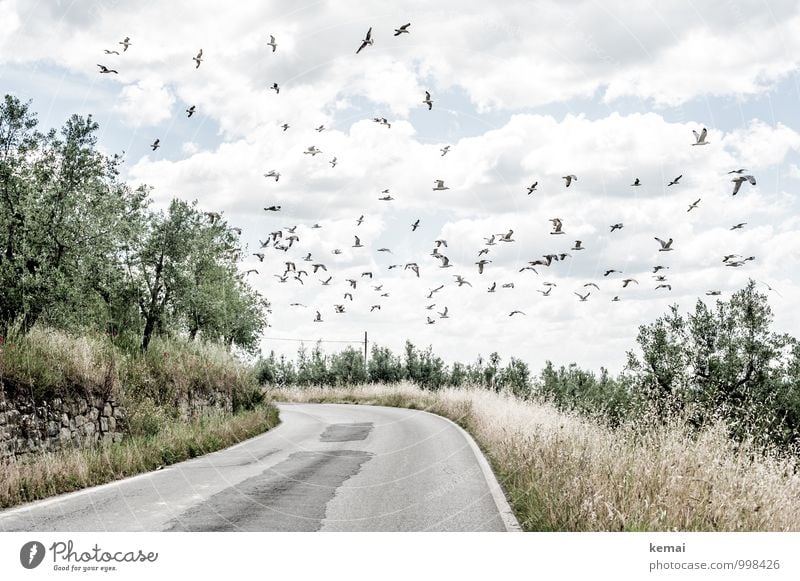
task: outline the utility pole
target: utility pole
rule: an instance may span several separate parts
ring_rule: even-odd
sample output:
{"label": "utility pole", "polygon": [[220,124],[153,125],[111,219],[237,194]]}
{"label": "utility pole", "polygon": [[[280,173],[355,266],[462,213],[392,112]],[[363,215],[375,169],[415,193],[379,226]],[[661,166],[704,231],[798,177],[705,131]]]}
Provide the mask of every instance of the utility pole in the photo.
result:
{"label": "utility pole", "polygon": [[365,331],[364,334],[364,366],[366,371],[367,365],[367,356],[368,350],[367,352],[368,340],[367,331]]}

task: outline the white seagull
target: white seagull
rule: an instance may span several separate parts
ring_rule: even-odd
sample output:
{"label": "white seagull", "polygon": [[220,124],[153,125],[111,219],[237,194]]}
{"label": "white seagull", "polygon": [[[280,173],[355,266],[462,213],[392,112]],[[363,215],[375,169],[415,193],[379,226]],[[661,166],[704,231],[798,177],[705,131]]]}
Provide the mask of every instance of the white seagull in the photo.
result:
{"label": "white seagull", "polygon": [[695,146],[700,145],[705,145],[710,142],[705,141],[707,134],[707,129],[703,128],[699,134],[696,130],[692,130],[696,140],[697,141],[691,145]]}

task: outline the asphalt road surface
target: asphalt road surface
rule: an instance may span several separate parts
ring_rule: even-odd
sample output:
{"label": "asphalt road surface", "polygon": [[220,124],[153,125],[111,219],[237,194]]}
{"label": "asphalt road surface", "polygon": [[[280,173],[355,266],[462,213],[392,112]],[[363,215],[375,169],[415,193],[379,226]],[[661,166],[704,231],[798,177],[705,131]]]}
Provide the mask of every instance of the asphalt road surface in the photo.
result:
{"label": "asphalt road surface", "polygon": [[519,527],[485,459],[469,436],[451,421],[425,412],[376,406],[320,404],[280,404],[281,426],[233,447],[147,474],[0,512],[0,531],[511,531]]}

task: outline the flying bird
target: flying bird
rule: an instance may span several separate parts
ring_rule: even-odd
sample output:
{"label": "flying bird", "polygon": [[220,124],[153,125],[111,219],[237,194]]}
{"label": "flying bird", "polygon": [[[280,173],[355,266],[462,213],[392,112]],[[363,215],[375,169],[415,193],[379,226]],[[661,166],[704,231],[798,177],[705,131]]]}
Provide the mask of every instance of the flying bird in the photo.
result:
{"label": "flying bird", "polygon": [[575,295],[579,297],[581,302],[586,302],[591,293],[590,292],[585,295],[582,295],[576,292],[574,292]]}
{"label": "flying bird", "polygon": [[696,130],[692,130],[695,137],[696,142],[691,145],[695,146],[700,145],[705,145],[710,142],[705,141],[707,134],[707,129],[703,128],[699,134]]}
{"label": "flying bird", "polygon": [[637,177],[631,185],[632,186],[641,186],[640,178]]}
{"label": "flying bird", "polygon": [[403,25],[398,28],[394,29],[394,35],[395,37],[405,33],[411,33],[408,29],[412,23],[408,23]]}
{"label": "flying bird", "polygon": [[274,170],[270,170],[270,171],[264,174],[264,177],[273,177],[276,182],[279,180],[281,174],[278,172]]}
{"label": "flying bird", "polygon": [[629,278],[623,280],[623,288],[627,288],[628,285],[632,282],[638,285],[640,283],[634,279]]}
{"label": "flying bird", "polygon": [[623,228],[623,223],[617,223],[610,226],[610,232],[612,232],[612,234],[615,230],[619,230]]}
{"label": "flying bird", "polygon": [[436,186],[432,190],[436,191],[446,190],[450,188],[444,185],[444,180],[435,180]]}
{"label": "flying bird", "polygon": [[308,147],[306,151],[302,152],[305,154],[309,154],[313,156],[312,157],[320,153],[322,153],[322,151],[316,148],[317,147],[313,145]]}
{"label": "flying bird", "polygon": [[353,246],[351,247],[358,248],[363,247],[358,236],[354,236],[355,240],[355,242]]}
{"label": "flying bird", "polygon": [[673,290],[670,284],[659,284],[656,288],[656,290],[663,288],[665,288],[669,291]]}
{"label": "flying bird", "polygon": [[434,289],[429,291],[428,298],[428,299],[432,298],[432,295],[437,292],[443,289],[444,287],[444,285],[440,285],[440,286]]}
{"label": "flying bird", "polygon": [[276,92],[276,94],[279,94],[280,90],[279,86],[277,82],[273,82],[273,83],[270,88]]}
{"label": "flying bird", "polygon": [[687,212],[689,212],[693,209],[697,208],[698,205],[701,200],[702,199],[697,199],[696,201],[689,205]]}
{"label": "flying bird", "polygon": [[571,250],[575,250],[576,251],[586,249],[582,246],[582,242],[581,240],[577,240],[576,239],[575,244]]}
{"label": "flying bird", "polygon": [[510,317],[516,314],[526,315],[525,314],[525,313],[519,310],[513,310],[508,316]]}
{"label": "flying bird", "polygon": [[550,220],[553,224],[553,231],[549,233],[552,235],[566,234],[562,230],[562,221],[558,218],[554,218],[556,219],[550,219]]}
{"label": "flying bird", "polygon": [[276,50],[277,46],[274,35],[270,35],[270,40],[267,44],[267,45],[272,47],[272,50],[273,54]]}
{"label": "flying bird", "polygon": [[441,153],[441,156],[444,157],[450,150],[451,145],[445,145],[444,147],[440,149]]}
{"label": "flying bird", "polygon": [[679,181],[682,177],[682,174],[675,178],[667,184],[668,186],[677,185]]}
{"label": "flying bird", "polygon": [[432,107],[433,101],[431,100],[431,96],[429,92],[430,91],[425,91],[425,99],[423,100],[423,104],[427,104],[430,111],[431,109],[432,111]]}
{"label": "flying bird", "polygon": [[529,195],[530,195],[535,191],[538,184],[538,180],[531,185],[527,187],[528,196]]}
{"label": "flying bird", "polygon": [[265,212],[266,211],[280,211],[281,207],[280,205],[272,205],[274,206],[264,207]]}
{"label": "flying bird", "polygon": [[459,287],[460,287],[465,284],[466,284],[471,287],[473,285],[467,281],[460,275],[454,275],[457,280],[456,281]]}
{"label": "flying bird", "polygon": [[153,151],[160,147],[160,139],[155,139],[153,143],[150,146]]}
{"label": "flying bird", "polygon": [[730,230],[740,229],[744,227],[747,223],[738,223],[731,227]]}
{"label": "flying bird", "polygon": [[369,29],[356,52],[356,54],[360,53],[365,47],[369,45],[373,45],[372,32],[372,26]]}
{"label": "flying bird", "polygon": [[123,40],[118,43],[119,44],[123,46],[123,52],[126,52],[129,46],[133,45],[130,41],[130,37],[125,37]]}
{"label": "flying bird", "polygon": [[193,105],[186,109],[187,117],[189,118],[193,117],[192,116],[196,111],[196,107],[197,106]]}
{"label": "flying bird", "polygon": [[336,166],[337,162],[337,157],[334,157],[333,159],[329,161],[330,164],[333,169]]}
{"label": "flying bird", "polygon": [[752,185],[756,185],[756,179],[751,175],[740,176],[735,178],[731,181],[735,183],[732,195],[735,196],[739,191],[743,183],[747,181]]}
{"label": "flying bird", "polygon": [[411,225],[412,231],[412,232],[417,230],[416,229],[419,227],[420,221],[420,219],[418,219]]}
{"label": "flying bird", "polygon": [[566,187],[568,187],[571,185],[572,181],[577,181],[578,178],[573,174],[572,174],[565,176],[561,176],[563,177],[561,178],[566,180]]}
{"label": "flying bird", "polygon": [[104,53],[109,55],[113,54],[115,55],[119,55],[119,52],[115,50],[104,49]]}
{"label": "flying bird", "polygon": [[200,49],[198,53],[193,59],[196,63],[196,70],[200,65],[202,61],[203,49]]}
{"label": "flying bird", "polygon": [[492,262],[491,260],[482,259],[474,264],[478,265],[479,274],[483,274],[485,265]]}
{"label": "flying bird", "polygon": [[118,74],[117,70],[107,68],[106,66],[101,64],[97,64],[98,67],[100,67],[100,71],[98,71],[102,74],[107,73],[111,73]]}
{"label": "flying bird", "polygon": [[670,251],[674,249],[670,247],[673,243],[673,239],[671,238],[667,241],[666,242],[661,239],[657,237],[653,238],[658,241],[662,247],[658,250],[661,251]]}

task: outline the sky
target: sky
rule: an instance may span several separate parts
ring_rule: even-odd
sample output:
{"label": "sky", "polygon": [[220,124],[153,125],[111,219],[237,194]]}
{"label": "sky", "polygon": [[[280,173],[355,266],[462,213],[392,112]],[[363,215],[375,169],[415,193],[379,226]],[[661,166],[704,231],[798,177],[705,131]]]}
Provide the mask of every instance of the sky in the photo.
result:
{"label": "sky", "polygon": [[[204,211],[220,212],[230,226],[242,228],[243,272],[273,306],[261,349],[293,355],[299,342],[368,340],[399,351],[407,338],[452,362],[497,352],[504,358],[520,357],[537,370],[547,361],[620,371],[641,325],[653,321],[673,304],[690,311],[697,300],[727,299],[752,277],[769,296],[777,331],[800,335],[800,314],[792,306],[800,288],[800,206],[796,193],[800,181],[800,36],[800,7],[794,0],[626,2],[589,0],[480,2],[469,0],[370,2],[361,1],[171,2],[102,0],[38,2],[0,0],[0,90],[31,101],[43,128],[58,127],[72,114],[90,115],[101,124],[99,146],[108,153],[124,153],[123,178],[133,186],[149,184],[156,209],[176,198],[195,200]],[[254,255],[270,232],[294,227],[299,240],[287,251],[266,247],[263,263]],[[534,272],[519,270],[548,253],[570,255]],[[733,196],[732,170],[741,168],[756,179]],[[431,254],[435,240],[446,240],[450,269]],[[280,283],[287,260],[310,275]],[[740,267],[727,267],[721,259],[727,254],[756,257]],[[659,288],[651,270],[658,264],[672,289]],[[707,145],[695,146],[694,132],[707,127]],[[475,264],[483,248],[489,249],[483,275]],[[656,237],[674,241],[669,252],[660,252]],[[486,241],[512,230],[512,243]],[[355,54],[370,27],[373,43]],[[388,266],[417,262],[419,278],[409,269]],[[563,235],[553,234],[552,218],[561,219]],[[312,263],[325,264],[327,272],[310,273]],[[408,34],[393,35],[395,29],[408,22]],[[100,75],[98,63],[119,72]],[[279,181],[263,176],[271,170],[281,172]],[[425,90],[431,93],[432,109],[423,103]],[[395,200],[379,201],[386,188]],[[440,178],[449,189],[433,191]],[[578,176],[568,188],[562,176]],[[455,274],[472,284],[458,287]],[[203,49],[199,68],[192,58]],[[312,145],[323,153],[304,154]],[[391,127],[372,121],[386,117]]]}

